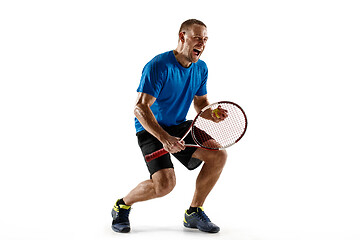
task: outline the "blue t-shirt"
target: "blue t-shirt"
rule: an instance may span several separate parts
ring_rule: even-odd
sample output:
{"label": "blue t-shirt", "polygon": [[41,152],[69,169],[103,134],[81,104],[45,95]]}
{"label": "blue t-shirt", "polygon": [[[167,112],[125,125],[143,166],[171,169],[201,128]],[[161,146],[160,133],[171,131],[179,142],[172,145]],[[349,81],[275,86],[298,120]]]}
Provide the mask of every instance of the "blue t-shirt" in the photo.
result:
{"label": "blue t-shirt", "polygon": [[[185,68],[178,63],[172,50],[156,56],[149,62],[145,66],[143,70],[141,80],[137,92],[147,93],[157,99],[151,107],[153,113],[160,126],[170,126],[177,125],[185,121],[186,121],[186,116],[195,95],[200,96],[207,94],[206,84],[208,75],[208,70],[205,62],[201,60],[195,63],[192,63],[189,68]],[[135,121],[136,133],[145,130],[136,117]]]}

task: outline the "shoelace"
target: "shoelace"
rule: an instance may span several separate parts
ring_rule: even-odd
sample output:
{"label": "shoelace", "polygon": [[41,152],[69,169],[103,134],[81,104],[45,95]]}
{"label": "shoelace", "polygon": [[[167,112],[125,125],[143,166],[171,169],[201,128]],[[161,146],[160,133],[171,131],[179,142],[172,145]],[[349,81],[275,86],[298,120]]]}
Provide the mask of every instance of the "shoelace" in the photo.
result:
{"label": "shoelace", "polygon": [[129,214],[131,209],[121,209],[120,207],[119,211],[116,221],[119,222],[123,222],[128,221]]}
{"label": "shoelace", "polygon": [[124,213],[125,216],[128,217],[131,209],[126,209],[128,210],[124,209],[121,209]]}
{"label": "shoelace", "polygon": [[200,219],[205,222],[211,222],[207,215],[206,215],[204,211],[201,211],[197,213]]}

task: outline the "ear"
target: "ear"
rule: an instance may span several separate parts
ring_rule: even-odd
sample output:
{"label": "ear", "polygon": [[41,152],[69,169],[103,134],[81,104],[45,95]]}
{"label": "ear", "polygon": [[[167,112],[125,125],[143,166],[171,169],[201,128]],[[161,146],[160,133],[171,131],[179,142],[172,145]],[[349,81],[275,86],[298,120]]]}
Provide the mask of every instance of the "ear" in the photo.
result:
{"label": "ear", "polygon": [[185,32],[180,32],[179,35],[179,39],[183,44],[185,41]]}

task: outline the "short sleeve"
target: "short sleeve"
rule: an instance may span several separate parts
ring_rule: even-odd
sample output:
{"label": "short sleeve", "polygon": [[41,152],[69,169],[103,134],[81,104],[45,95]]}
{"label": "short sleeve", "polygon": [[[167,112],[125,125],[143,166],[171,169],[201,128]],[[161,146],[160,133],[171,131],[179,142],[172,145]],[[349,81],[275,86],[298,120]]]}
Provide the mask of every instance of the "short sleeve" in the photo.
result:
{"label": "short sleeve", "polygon": [[137,92],[141,92],[146,93],[156,98],[158,97],[161,90],[163,86],[163,73],[155,57],[153,60],[146,64],[142,72],[142,74],[139,86],[137,90]]}
{"label": "short sleeve", "polygon": [[208,69],[205,63],[204,63],[202,74],[202,81],[200,86],[198,90],[195,95],[198,96],[202,96],[207,94],[207,85],[208,73]]}

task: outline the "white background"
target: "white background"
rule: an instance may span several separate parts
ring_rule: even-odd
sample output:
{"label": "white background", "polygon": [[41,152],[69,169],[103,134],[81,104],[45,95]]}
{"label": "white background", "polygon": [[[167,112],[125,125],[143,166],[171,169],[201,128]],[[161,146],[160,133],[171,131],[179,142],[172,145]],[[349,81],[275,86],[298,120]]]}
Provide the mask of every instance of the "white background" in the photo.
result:
{"label": "white background", "polygon": [[[298,1],[96,1],[17,1],[0,1],[0,188],[0,238],[12,240],[25,239],[142,239],[155,237],[159,239],[201,238],[266,240],[271,239],[360,239],[360,170],[359,138],[360,134],[360,102],[358,82],[360,78],[360,19],[358,2],[349,0],[335,1],[306,0]],[[242,140],[229,151],[229,159],[222,176],[204,206],[211,219],[223,229],[219,234],[211,235],[184,230],[182,226],[183,213],[190,203],[198,170],[188,172],[176,162],[177,185],[173,192],[163,198],[134,205],[131,215],[132,233],[123,236],[112,232],[110,212],[116,199],[122,197],[139,182],[149,177],[135,138],[133,108],[142,68],[155,55],[175,48],[177,44],[177,32],[181,23],[188,18],[197,18],[207,23],[209,40],[202,59],[207,62],[209,70],[208,94],[211,101],[230,100],[239,103],[247,113],[249,122],[248,131]],[[189,118],[194,116],[191,110]]]}

